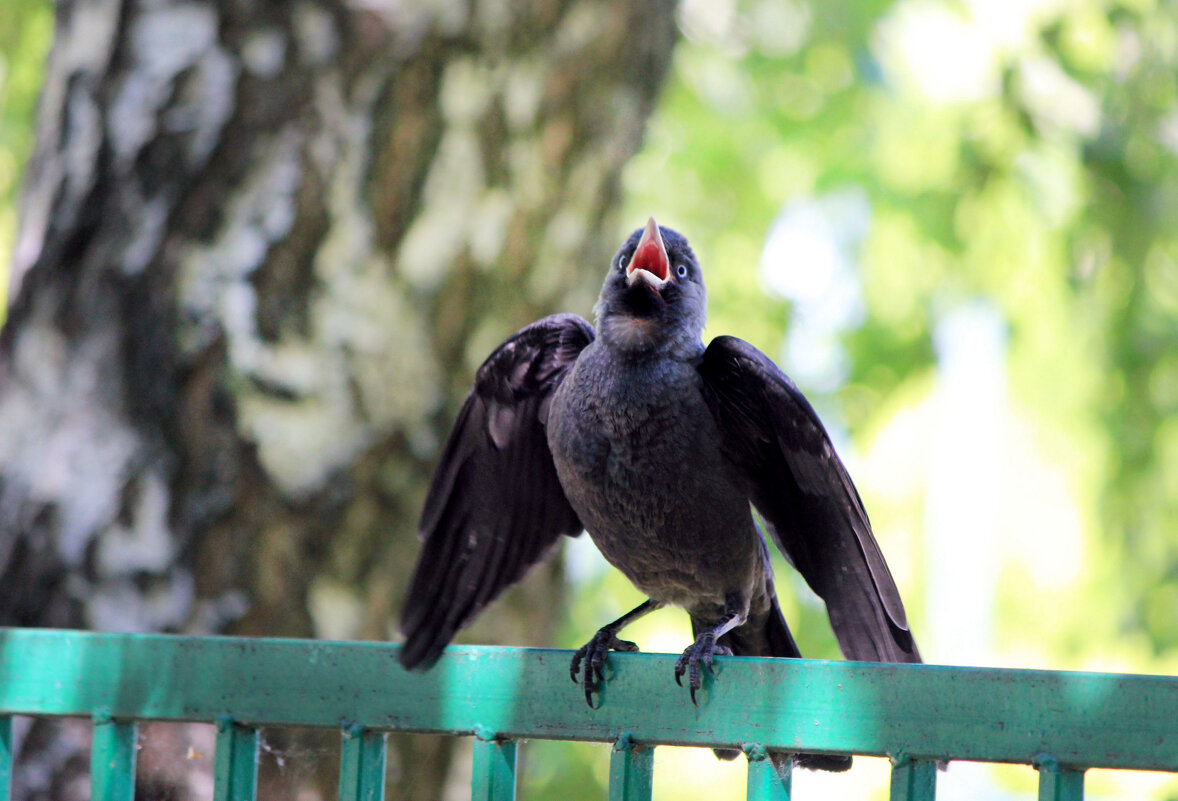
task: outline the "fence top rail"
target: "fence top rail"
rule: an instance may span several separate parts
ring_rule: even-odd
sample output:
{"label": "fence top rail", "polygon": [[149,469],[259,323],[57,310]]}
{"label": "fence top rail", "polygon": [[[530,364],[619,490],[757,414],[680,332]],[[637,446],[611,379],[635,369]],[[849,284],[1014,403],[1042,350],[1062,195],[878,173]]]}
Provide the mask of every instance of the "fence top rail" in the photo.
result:
{"label": "fence top rail", "polygon": [[696,708],[673,679],[673,654],[610,654],[610,678],[592,710],[567,675],[570,651],[453,646],[430,672],[408,673],[397,663],[398,646],[386,643],[91,633],[74,631],[0,628],[0,715],[109,716],[113,718],[211,722],[226,717],[247,725],[350,726],[395,731],[438,732],[519,738],[613,741],[626,732],[639,743],[738,747],[747,742],[783,750],[832,751],[882,756],[1033,763],[1048,758],[1061,765],[1178,771],[1178,677],[729,657],[716,659],[716,677],[707,677]]}

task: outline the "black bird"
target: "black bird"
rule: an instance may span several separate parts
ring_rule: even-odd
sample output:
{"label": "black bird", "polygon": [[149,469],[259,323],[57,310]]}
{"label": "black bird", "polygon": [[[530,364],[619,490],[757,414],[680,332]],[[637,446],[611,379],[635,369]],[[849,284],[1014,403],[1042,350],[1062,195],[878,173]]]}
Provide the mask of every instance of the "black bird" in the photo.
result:
{"label": "black bird", "polygon": [[[584,527],[607,559],[650,599],[600,630],[575,654],[569,671],[590,704],[610,650],[635,651],[637,646],[616,636],[625,625],[669,603],[687,610],[695,639],[675,664],[676,682],[686,674],[693,703],[701,683],[700,669],[718,654],[801,657],[775,596],[768,548],[749,507],[759,510],[770,536],[825,604],[842,653],[853,660],[920,662],[896,585],[874,538],[862,501],[811,405],[786,375],[766,356],[743,340],[722,335],[702,345],[707,299],[700,266],[685,237],[650,220],[624,242],[611,264],[595,309],[598,330],[574,314],[551,315],[515,333],[482,364],[439,461],[419,525],[424,545],[404,607],[401,661],[406,668],[430,667],[459,629],[552,549],[562,535],[577,536]],[[803,765],[838,770],[849,767],[849,757],[799,756]]]}

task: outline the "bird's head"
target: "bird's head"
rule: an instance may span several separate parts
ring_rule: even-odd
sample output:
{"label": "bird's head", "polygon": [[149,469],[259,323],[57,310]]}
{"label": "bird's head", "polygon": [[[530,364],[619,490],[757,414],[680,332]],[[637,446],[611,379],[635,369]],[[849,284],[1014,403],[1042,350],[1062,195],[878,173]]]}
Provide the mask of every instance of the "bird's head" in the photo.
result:
{"label": "bird's head", "polygon": [[630,352],[669,350],[690,355],[699,349],[706,316],[706,292],[700,267],[686,238],[670,228],[659,227],[652,216],[644,228],[636,230],[615,254],[596,306],[597,327],[605,344]]}

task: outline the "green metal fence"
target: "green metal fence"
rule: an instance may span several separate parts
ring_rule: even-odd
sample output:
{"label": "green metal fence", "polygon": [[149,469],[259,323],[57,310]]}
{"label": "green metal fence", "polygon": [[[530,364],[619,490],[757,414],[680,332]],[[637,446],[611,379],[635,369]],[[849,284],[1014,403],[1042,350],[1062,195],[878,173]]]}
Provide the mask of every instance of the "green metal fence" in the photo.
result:
{"label": "green metal fence", "polygon": [[382,799],[387,731],[434,732],[475,736],[472,798],[483,801],[514,799],[517,742],[526,738],[612,742],[609,798],[628,801],[651,798],[654,748],[660,744],[741,747],[749,757],[748,798],[790,799],[789,776],[777,776],[765,750],[845,753],[892,757],[891,799],[934,800],[937,761],[953,759],[1031,764],[1039,770],[1039,799],[1082,799],[1084,769],[1098,767],[1178,771],[1178,680],[1170,677],[728,657],[717,659],[717,676],[706,678],[697,709],[671,678],[675,655],[611,654],[612,675],[600,698],[600,709],[589,709],[568,676],[569,651],[453,646],[432,671],[412,675],[399,668],[396,645],[272,639],[99,634],[56,630],[0,629],[0,801],[8,801],[12,760],[12,715],[83,716],[93,719],[92,786],[96,801],[130,801],[133,797],[137,720],[216,723],[215,800],[238,801],[255,798],[259,726],[335,727],[342,735],[341,800]]}

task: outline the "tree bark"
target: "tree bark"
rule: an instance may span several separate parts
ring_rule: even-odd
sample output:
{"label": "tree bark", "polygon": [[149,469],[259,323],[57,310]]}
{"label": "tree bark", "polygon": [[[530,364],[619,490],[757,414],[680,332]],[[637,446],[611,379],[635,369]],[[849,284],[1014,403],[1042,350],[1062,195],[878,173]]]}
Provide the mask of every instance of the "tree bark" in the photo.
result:
{"label": "tree bark", "polygon": [[[587,312],[612,248],[620,169],[637,148],[663,78],[675,35],[671,0],[397,3],[61,0],[23,199],[8,320],[0,336],[0,625],[88,627],[103,630],[388,638],[417,548],[413,534],[432,460],[476,364],[511,330],[557,308]],[[471,634],[484,642],[537,643],[546,640],[561,596],[560,562],[553,562],[519,588]],[[392,797],[438,797],[451,748],[406,737],[391,754]],[[17,761],[17,798],[70,799],[69,748],[24,749]]]}

